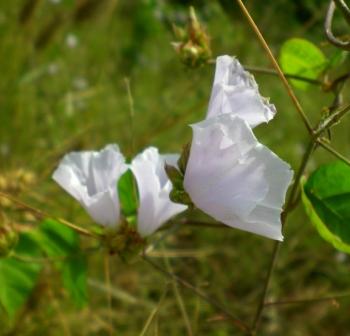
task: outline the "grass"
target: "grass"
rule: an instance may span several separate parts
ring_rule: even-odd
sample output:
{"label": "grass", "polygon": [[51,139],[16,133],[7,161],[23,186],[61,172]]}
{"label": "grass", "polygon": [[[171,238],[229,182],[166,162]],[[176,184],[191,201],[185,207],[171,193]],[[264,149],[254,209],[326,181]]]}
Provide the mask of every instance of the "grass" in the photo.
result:
{"label": "grass", "polygon": [[[31,17],[20,23],[19,16],[25,1],[0,3],[1,78],[0,83],[0,173],[5,174],[20,167],[35,174],[37,182],[18,196],[22,199],[48,212],[65,218],[84,227],[91,221],[77,203],[58,188],[50,178],[51,172],[65,153],[72,150],[99,149],[107,143],[117,143],[129,157],[150,145],[158,146],[163,152],[179,151],[191,135],[188,124],[200,120],[206,112],[214,69],[211,65],[191,71],[179,63],[170,45],[173,38],[168,21],[181,20],[187,13],[186,7],[167,2],[146,1],[132,2],[106,0],[90,14],[88,9],[77,13],[73,1],[62,1],[58,4],[40,0]],[[237,328],[220,313],[189,290],[178,286],[141,260],[129,265],[115,257],[110,260],[111,291],[105,283],[103,255],[91,254],[89,272],[90,305],[80,310],[75,308],[61,287],[51,266],[46,267],[40,282],[12,331],[12,335],[170,335],[237,335]],[[180,227],[176,234],[168,236],[156,251],[154,260],[225,304],[228,309],[249,323],[253,318],[274,242],[238,230]],[[335,250],[320,238],[305,216],[302,208],[298,207],[289,220],[269,294],[268,300],[318,297],[350,290],[349,258]],[[344,335],[349,329],[350,298],[333,301],[268,307],[263,314],[261,335]],[[259,139],[295,168],[306,145],[307,135],[280,81],[276,78],[264,75],[256,75],[262,92],[276,104],[278,115],[270,124],[259,127],[256,132]],[[251,30],[240,16],[237,5],[231,17],[224,12],[217,1],[201,6],[199,12],[211,36],[214,55],[227,54],[237,55],[243,64],[269,66],[268,60]],[[307,37],[316,43],[323,43],[321,9],[307,22],[300,23],[292,12],[275,12],[292,7],[291,2],[283,1],[254,10],[254,2],[250,2],[250,8],[275,54],[285,39],[295,36]],[[314,123],[324,107],[330,104],[332,97],[315,88],[296,92],[307,114]],[[349,154],[348,119],[334,131],[334,144],[342,153]],[[320,149],[308,167],[308,171],[334,158]],[[129,101],[125,78],[129,79],[134,105],[133,127],[131,127]],[[11,329],[4,313],[0,313],[0,335],[6,335]],[[69,48],[67,36],[76,36],[77,45]],[[57,21],[52,36],[48,36],[48,24]],[[111,292],[112,310],[108,309],[106,292]],[[326,54],[332,50],[326,45]]]}

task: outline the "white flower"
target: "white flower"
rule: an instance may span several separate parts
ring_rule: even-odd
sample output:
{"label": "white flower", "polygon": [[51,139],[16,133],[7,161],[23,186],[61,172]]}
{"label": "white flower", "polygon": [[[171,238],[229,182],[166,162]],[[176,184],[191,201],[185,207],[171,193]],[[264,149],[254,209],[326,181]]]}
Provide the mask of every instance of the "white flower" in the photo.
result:
{"label": "white flower", "polygon": [[274,105],[269,104],[268,100],[260,96],[257,83],[255,81],[253,76],[244,70],[238,60],[227,55],[223,56],[219,56],[216,61],[216,68],[213,86],[207,114],[207,119],[218,115],[227,113],[239,116],[244,120],[252,127],[254,127],[264,122],[267,122],[273,118],[276,112]]}
{"label": "white flower", "polygon": [[200,209],[217,220],[230,226],[278,240],[283,240],[280,217],[287,189],[293,175],[290,167],[266,147],[258,142],[247,122],[232,114],[222,114],[217,117],[208,119],[192,126],[193,130],[193,139],[184,179],[184,188],[191,198],[196,207]]}
{"label": "white flower", "polygon": [[164,166],[165,162],[175,166],[179,155],[160,155],[156,148],[150,147],[135,157],[130,165],[125,164],[125,160],[117,145],[109,145],[99,152],[74,152],[66,155],[52,176],[54,180],[80,203],[97,223],[107,227],[117,227],[120,221],[120,205],[117,187],[117,183],[122,174],[130,167],[136,179],[139,195],[139,205],[137,218],[138,232],[143,236],[149,235],[156,231],[161,225],[175,215],[185,210],[186,206],[174,203],[170,200],[169,195],[172,185],[166,174]]}
{"label": "white flower", "polygon": [[121,176],[127,169],[123,155],[121,154],[117,145],[107,145],[104,149],[99,152],[90,151],[69,153],[63,159],[53,175],[53,179],[64,189],[76,199],[86,210],[89,214],[97,223],[107,227],[115,227],[119,224],[120,216],[120,207],[117,189],[117,182]]}
{"label": "white flower", "polygon": [[165,162],[176,167],[176,162],[179,156],[174,154],[172,155],[160,155],[157,148],[149,147],[134,158],[131,164],[131,169],[137,181],[140,204],[138,211],[138,231],[143,236],[149,235],[158,229],[164,223],[172,217],[179,213],[184,211],[188,207],[172,202],[169,197],[169,194],[172,188],[172,185],[166,174],[164,166]]}

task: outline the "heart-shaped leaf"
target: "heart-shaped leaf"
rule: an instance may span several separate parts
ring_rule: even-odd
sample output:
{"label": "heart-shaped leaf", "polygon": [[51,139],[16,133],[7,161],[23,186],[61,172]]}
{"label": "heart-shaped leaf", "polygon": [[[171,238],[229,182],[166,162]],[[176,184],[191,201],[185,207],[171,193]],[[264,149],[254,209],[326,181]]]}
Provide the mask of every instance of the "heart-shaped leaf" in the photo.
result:
{"label": "heart-shaped leaf", "polygon": [[303,201],[307,214],[321,236],[339,250],[350,254],[350,167],[342,161],[338,161],[333,163],[324,165],[318,168],[303,185]]}

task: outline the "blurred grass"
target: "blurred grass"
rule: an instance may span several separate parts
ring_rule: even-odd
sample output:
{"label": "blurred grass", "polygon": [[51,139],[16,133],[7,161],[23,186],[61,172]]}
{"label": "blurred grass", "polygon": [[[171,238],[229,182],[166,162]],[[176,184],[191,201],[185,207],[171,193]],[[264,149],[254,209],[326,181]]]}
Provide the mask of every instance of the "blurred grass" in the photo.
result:
{"label": "blurred grass", "polygon": [[[135,153],[149,145],[156,145],[164,152],[179,151],[191,135],[188,124],[203,119],[209,98],[214,68],[209,66],[194,70],[183,68],[169,44],[173,39],[169,22],[185,23],[189,1],[122,1],[110,0],[98,1],[37,1],[30,15],[23,12],[26,1],[0,2],[0,172],[4,173],[20,167],[35,172],[39,181],[19,196],[32,204],[84,226],[91,221],[77,203],[58,188],[50,179],[50,174],[62,155],[70,150],[99,149],[107,143],[117,143],[128,157],[134,156],[131,140],[135,143]],[[92,254],[90,258],[90,305],[80,311],[74,308],[56,279],[54,271],[49,264],[28,304],[19,316],[15,327],[10,327],[5,315],[0,313],[0,335],[140,335],[151,314],[156,310],[145,335],[187,335],[184,308],[195,335],[237,335],[237,329],[218,312],[189,291],[179,287],[177,292],[168,280],[141,261],[131,265],[125,265],[115,257],[111,263],[112,285],[112,312],[108,311],[102,255]],[[228,308],[249,322],[253,317],[273,245],[269,240],[236,230],[217,230],[206,228],[180,227],[179,231],[165,240],[163,247],[175,272],[226,304]],[[268,299],[315,297],[350,290],[349,257],[336,251],[319,237],[299,207],[289,221]],[[281,0],[277,1],[246,1],[275,54],[285,39],[296,36],[305,37],[322,46],[327,54],[333,52],[322,36],[322,22],[326,3]],[[346,335],[350,327],[348,315],[350,300],[345,299],[337,304],[330,302],[267,308],[264,316],[261,335]],[[269,66],[266,56],[233,1],[194,1],[211,37],[214,54],[236,54],[244,65]],[[279,80],[265,75],[256,75],[262,94],[270,97],[279,112],[274,121],[257,129],[258,138],[296,168],[307,141],[307,134]],[[313,87],[308,92],[296,91],[310,119],[316,122],[323,107],[330,104],[332,97]],[[335,147],[349,157],[349,119],[332,134]],[[133,135],[131,131],[128,97],[124,78],[129,78],[135,111]],[[320,149],[311,163],[309,169],[334,158]],[[186,257],[181,251],[197,251]],[[179,294],[186,307],[179,307]],[[167,265],[162,256],[155,261]]]}

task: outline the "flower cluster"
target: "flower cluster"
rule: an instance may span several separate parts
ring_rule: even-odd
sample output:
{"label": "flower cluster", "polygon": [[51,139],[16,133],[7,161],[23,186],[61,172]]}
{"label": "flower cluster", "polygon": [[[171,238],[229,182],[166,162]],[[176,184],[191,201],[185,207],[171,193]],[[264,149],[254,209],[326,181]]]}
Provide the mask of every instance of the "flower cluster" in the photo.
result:
{"label": "flower cluster", "polygon": [[[293,175],[290,167],[275,154],[257,140],[252,130],[256,126],[273,118],[276,112],[275,107],[259,94],[258,87],[253,77],[247,73],[236,59],[228,56],[217,57],[215,77],[206,119],[192,126],[193,136],[191,146],[181,155],[160,155],[157,149],[153,147],[148,148],[134,158],[131,164],[127,164],[117,145],[109,145],[99,152],[77,152],[66,155],[53,175],[54,180],[76,199],[80,202],[96,223],[108,227],[118,228],[121,222],[121,213],[117,188],[118,179],[130,168],[136,180],[139,202],[137,213],[137,230],[143,238],[153,233],[164,223],[187,208],[187,204],[191,204],[226,225],[265,236],[274,239],[283,240],[280,217],[287,189]],[[173,195],[181,195],[179,199],[173,199]],[[183,204],[177,204],[184,195]]]}
{"label": "flower cluster", "polygon": [[69,153],[63,159],[53,175],[53,179],[82,205],[96,223],[109,228],[116,229],[121,223],[121,213],[117,187],[118,181],[127,170],[131,169],[137,181],[139,201],[137,224],[137,229],[141,236],[147,236],[151,234],[173,216],[185,210],[186,206],[174,203],[170,200],[169,196],[172,186],[170,181],[167,177],[164,168],[165,162],[175,163],[178,155],[160,155],[157,149],[153,147],[148,148],[134,158],[130,164],[126,164],[125,159],[117,145],[108,145],[99,152],[90,151]]}

